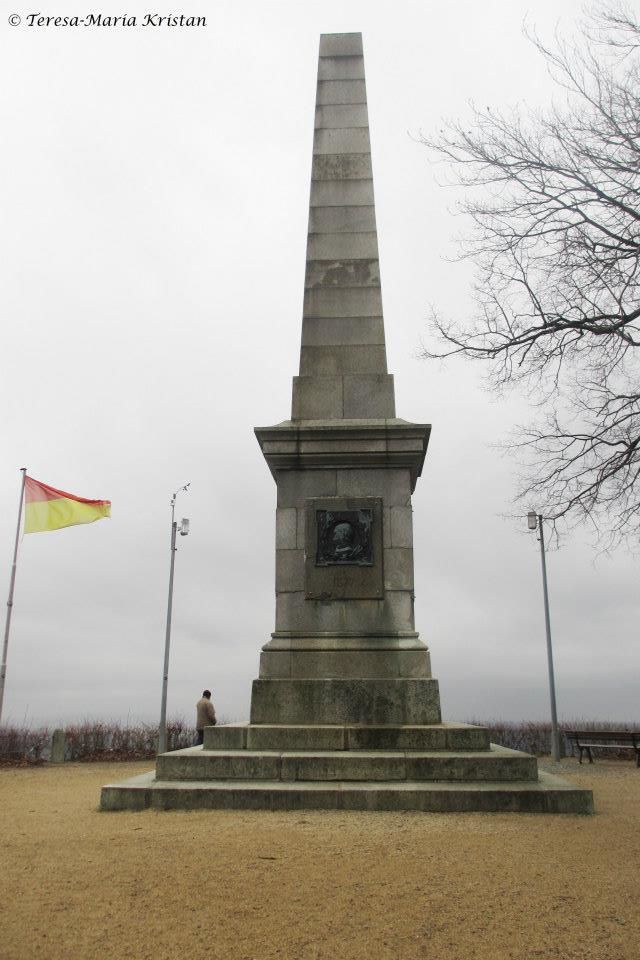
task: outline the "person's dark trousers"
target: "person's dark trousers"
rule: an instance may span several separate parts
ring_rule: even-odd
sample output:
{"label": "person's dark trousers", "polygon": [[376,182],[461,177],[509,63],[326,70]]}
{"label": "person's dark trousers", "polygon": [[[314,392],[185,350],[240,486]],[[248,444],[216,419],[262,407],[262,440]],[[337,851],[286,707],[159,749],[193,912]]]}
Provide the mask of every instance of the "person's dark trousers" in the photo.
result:
{"label": "person's dark trousers", "polygon": [[203,743],[204,730],[200,730],[196,730],[196,738],[195,745],[202,745]]}

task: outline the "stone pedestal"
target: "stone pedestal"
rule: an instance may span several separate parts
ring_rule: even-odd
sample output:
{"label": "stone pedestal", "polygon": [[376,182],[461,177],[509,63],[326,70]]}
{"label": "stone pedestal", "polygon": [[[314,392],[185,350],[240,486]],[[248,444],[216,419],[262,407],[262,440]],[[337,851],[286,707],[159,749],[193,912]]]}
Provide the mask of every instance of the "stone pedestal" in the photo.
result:
{"label": "stone pedestal", "polygon": [[[430,427],[394,419],[291,421],[255,431],[278,489],[276,520],[276,628],[261,654],[259,678],[253,684],[251,716],[252,723],[433,723],[441,720],[437,682],[431,677],[429,652],[415,630],[411,493],[424,462]],[[343,530],[352,539],[342,547],[338,538]],[[320,385],[331,390],[331,386],[319,377]]]}

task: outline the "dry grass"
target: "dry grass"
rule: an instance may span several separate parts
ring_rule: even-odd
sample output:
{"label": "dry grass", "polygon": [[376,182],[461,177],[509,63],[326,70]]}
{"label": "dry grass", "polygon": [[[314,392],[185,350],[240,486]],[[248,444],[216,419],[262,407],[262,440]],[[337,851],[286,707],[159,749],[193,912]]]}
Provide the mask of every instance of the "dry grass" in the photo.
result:
{"label": "dry grass", "polygon": [[591,817],[496,814],[292,813],[209,811],[186,813],[99,813],[97,807],[100,785],[149,769],[149,764],[75,764],[0,770],[0,815],[3,821],[0,884],[2,960],[179,960],[497,960],[639,960],[640,932],[637,895],[640,884],[640,836],[636,819],[640,803],[640,772],[631,761],[603,762],[584,767],[569,759],[562,764],[567,777],[594,790],[597,814]]}

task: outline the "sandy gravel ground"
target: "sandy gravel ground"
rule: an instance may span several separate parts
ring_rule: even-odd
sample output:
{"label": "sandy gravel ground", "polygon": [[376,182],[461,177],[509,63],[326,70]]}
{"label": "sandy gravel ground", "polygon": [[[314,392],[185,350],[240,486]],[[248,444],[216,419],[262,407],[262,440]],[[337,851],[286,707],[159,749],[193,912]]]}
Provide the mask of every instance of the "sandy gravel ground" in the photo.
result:
{"label": "sandy gravel ground", "polygon": [[565,776],[593,789],[598,813],[592,817],[491,814],[179,812],[100,813],[97,808],[100,785],[148,770],[149,763],[80,765],[0,770],[0,960],[92,960],[179,960],[283,960],[491,960],[535,958],[573,960],[640,960],[640,772],[632,762],[600,762],[580,769],[574,759],[563,762]]}

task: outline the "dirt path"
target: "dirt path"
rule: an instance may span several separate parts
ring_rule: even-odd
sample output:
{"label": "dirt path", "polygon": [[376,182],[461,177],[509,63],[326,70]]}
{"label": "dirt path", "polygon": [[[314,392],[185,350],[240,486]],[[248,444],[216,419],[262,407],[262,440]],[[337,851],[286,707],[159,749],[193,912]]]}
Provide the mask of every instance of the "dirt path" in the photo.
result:
{"label": "dirt path", "polygon": [[485,814],[199,812],[187,813],[99,813],[97,807],[100,785],[149,769],[149,764],[106,764],[0,770],[0,960],[125,960],[415,960],[547,960],[640,960],[640,830],[640,773],[631,762],[600,762],[580,769],[575,760],[563,762],[567,777],[593,789],[598,813],[593,817]]}

